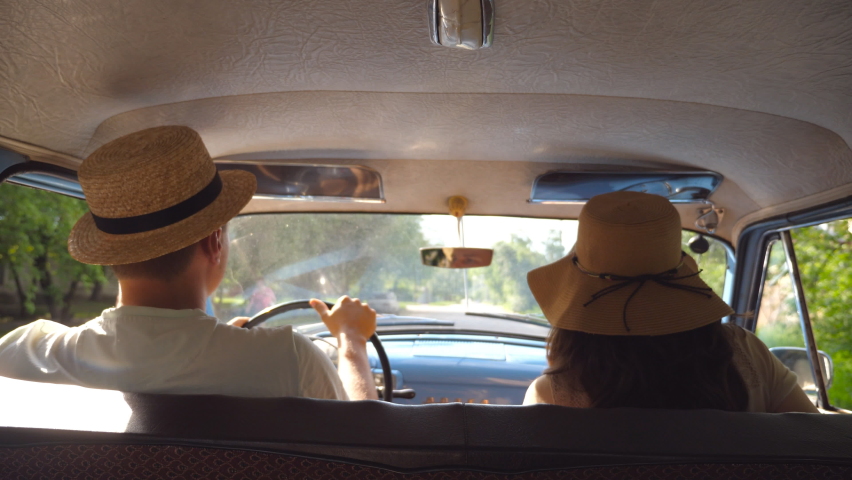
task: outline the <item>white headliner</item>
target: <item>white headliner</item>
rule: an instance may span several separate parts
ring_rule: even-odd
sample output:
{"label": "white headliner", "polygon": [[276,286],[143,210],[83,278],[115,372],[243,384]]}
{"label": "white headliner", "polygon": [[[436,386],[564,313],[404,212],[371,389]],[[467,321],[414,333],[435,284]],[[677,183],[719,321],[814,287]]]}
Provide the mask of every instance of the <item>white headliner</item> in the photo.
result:
{"label": "white headliner", "polygon": [[[594,164],[643,167],[670,165],[717,170],[727,178],[714,200],[728,211],[719,233],[730,240],[748,221],[852,195],[852,1],[719,0],[714,2],[562,0],[497,0],[494,47],[474,52],[435,47],[429,41],[423,0],[342,1],[212,0],[194,4],[164,0],[5,2],[0,3],[0,138],[0,143],[41,159],[73,165],[103,142],[140,128],[163,124],[188,124],[201,132],[213,156],[365,164],[382,172],[388,203],[379,206],[255,201],[248,209],[417,211],[442,213],[447,195],[464,194],[471,198],[473,213],[576,217],[576,208],[525,204],[532,177],[561,165]],[[693,223],[695,207],[684,208],[684,225]]]}

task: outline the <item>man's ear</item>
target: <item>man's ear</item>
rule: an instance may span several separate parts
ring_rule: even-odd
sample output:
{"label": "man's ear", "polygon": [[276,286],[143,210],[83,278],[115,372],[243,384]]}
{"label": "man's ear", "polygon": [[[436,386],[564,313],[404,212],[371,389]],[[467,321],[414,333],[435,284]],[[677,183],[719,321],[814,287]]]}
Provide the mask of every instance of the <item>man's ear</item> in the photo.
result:
{"label": "man's ear", "polygon": [[217,229],[199,242],[203,253],[212,263],[218,265],[222,259],[222,251],[224,247],[224,236],[222,227]]}

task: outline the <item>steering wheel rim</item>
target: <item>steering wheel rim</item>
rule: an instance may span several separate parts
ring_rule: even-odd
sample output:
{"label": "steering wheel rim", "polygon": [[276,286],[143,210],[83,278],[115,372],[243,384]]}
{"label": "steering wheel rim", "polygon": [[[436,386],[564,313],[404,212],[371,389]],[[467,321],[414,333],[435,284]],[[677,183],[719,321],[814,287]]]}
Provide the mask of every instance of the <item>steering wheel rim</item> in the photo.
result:
{"label": "steering wheel rim", "polygon": [[[253,328],[263,323],[270,318],[274,316],[288,311],[302,309],[313,309],[309,300],[296,300],[275,305],[265,309],[253,316],[243,327],[248,329]],[[369,339],[376,351],[382,368],[383,380],[384,378],[383,400],[389,402],[393,402],[393,378],[389,360],[378,336],[374,333]],[[328,302],[324,302],[330,309],[335,305]]]}

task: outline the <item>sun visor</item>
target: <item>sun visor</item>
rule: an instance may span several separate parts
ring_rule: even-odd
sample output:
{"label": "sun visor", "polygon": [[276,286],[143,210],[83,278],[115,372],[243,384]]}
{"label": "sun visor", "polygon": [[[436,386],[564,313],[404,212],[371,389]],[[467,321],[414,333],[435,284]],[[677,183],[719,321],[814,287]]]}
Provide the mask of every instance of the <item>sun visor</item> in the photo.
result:
{"label": "sun visor", "polygon": [[584,203],[596,195],[619,191],[633,191],[660,195],[668,199],[673,203],[704,203],[723,181],[722,175],[709,171],[697,171],[681,172],[667,171],[645,172],[576,172],[554,171],[542,175],[536,178],[533,184],[529,202],[540,204],[561,204]]}
{"label": "sun visor", "polygon": [[375,170],[361,166],[341,166],[290,164],[258,164],[227,162],[215,162],[220,171],[239,169],[253,173],[257,178],[258,187],[254,198],[264,198],[305,201],[380,203],[384,203],[382,180],[380,174]]}

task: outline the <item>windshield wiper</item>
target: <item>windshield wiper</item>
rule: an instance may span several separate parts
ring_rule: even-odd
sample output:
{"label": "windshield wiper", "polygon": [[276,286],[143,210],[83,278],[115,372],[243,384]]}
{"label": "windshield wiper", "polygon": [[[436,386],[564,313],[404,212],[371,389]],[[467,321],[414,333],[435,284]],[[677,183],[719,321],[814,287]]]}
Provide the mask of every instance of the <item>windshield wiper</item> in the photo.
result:
{"label": "windshield wiper", "polygon": [[530,315],[506,313],[475,312],[474,312],[468,310],[465,315],[477,316],[510,320],[520,322],[533,324],[541,326],[547,326],[549,325],[546,319]]}

